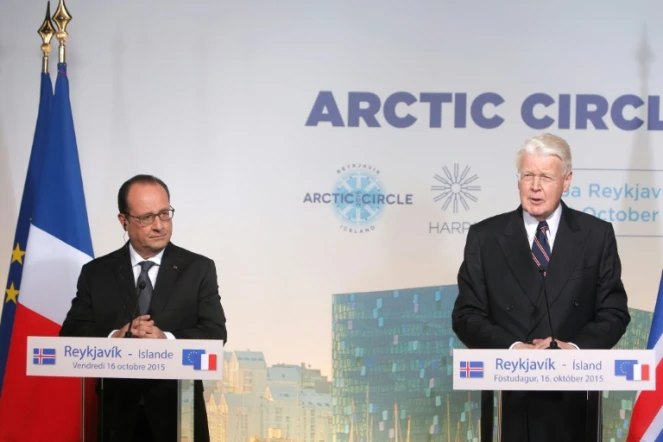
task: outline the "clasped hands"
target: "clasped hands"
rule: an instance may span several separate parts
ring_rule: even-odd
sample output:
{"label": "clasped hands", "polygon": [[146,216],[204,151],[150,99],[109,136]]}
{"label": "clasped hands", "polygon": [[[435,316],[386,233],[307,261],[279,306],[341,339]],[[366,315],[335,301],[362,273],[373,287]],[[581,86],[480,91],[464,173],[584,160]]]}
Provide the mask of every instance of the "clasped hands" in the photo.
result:
{"label": "clasped hands", "polygon": [[130,323],[128,323],[123,327],[112,335],[113,338],[123,338],[124,337],[130,326],[133,337],[137,338],[160,339],[166,339],[164,332],[154,325],[154,321],[150,319],[150,315],[143,315],[136,318]]}
{"label": "clasped hands", "polygon": [[[523,343],[516,344],[513,348],[516,349],[528,349],[533,350],[540,349],[544,349],[548,348],[553,338],[549,337],[544,339],[534,339],[531,344]],[[578,348],[568,343],[555,339],[560,349],[570,349],[574,350]]]}

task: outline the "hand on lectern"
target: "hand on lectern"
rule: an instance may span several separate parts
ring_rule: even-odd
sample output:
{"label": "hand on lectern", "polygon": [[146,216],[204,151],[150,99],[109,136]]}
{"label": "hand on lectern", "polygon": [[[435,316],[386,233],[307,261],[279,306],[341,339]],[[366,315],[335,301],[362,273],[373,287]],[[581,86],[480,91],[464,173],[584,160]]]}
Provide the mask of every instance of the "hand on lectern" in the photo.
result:
{"label": "hand on lectern", "polygon": [[131,330],[132,337],[141,338],[146,337],[148,329],[153,326],[154,322],[150,320],[150,315],[143,315],[136,318],[130,323],[128,323],[120,329],[113,333],[112,338],[120,338],[125,337],[127,332],[131,325]]}
{"label": "hand on lectern", "polygon": [[[553,338],[549,337],[545,339],[536,339],[532,341],[536,349],[547,349],[550,345]],[[570,349],[574,350],[578,348],[565,342],[555,339],[560,349]]]}
{"label": "hand on lectern", "polygon": [[[143,338],[150,339],[166,339],[167,337],[164,332],[155,325],[150,325],[152,326],[145,326],[145,327],[141,329],[144,333]],[[154,321],[149,321],[152,322]]]}

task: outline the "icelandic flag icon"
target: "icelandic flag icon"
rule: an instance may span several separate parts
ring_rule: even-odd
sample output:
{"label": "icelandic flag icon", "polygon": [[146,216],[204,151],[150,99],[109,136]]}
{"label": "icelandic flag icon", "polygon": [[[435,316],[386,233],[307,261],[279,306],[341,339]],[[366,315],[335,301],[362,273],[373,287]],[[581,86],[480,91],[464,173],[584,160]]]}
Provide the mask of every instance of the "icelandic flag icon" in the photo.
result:
{"label": "icelandic flag icon", "polygon": [[56,361],[56,350],[53,348],[33,348],[33,365],[55,365]]}
{"label": "icelandic flag icon", "polygon": [[483,378],[484,372],[484,361],[460,361],[460,378]]}

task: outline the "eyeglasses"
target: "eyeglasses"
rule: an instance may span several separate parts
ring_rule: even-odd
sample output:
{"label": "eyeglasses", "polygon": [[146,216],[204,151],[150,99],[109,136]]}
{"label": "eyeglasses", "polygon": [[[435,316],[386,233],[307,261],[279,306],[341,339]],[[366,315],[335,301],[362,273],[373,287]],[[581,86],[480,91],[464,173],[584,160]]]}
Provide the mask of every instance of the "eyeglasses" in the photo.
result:
{"label": "eyeglasses", "polygon": [[158,216],[161,221],[170,221],[174,216],[175,209],[171,206],[169,210],[162,211],[157,214],[150,214],[139,216],[135,216],[125,212],[125,215],[133,218],[137,220],[141,226],[148,226],[153,224],[157,216]]}
{"label": "eyeglasses", "polygon": [[536,175],[532,173],[521,173],[517,173],[518,180],[526,183],[530,183],[534,181],[537,176],[541,183],[545,185],[553,184],[559,180],[559,177],[554,177],[547,175]]}

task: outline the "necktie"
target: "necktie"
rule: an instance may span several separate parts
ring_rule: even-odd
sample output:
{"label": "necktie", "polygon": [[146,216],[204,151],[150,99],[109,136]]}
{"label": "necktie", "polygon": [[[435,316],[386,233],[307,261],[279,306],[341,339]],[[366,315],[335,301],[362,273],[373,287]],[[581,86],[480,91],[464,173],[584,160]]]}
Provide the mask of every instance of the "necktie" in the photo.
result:
{"label": "necktie", "polygon": [[141,283],[145,283],[145,288],[141,291],[139,299],[139,305],[140,315],[146,315],[149,309],[152,295],[153,291],[153,286],[149,277],[148,272],[151,267],[155,265],[155,263],[151,261],[143,261],[138,264],[141,266],[141,272],[137,280],[137,287],[141,285]]}
{"label": "necktie", "polygon": [[544,271],[543,276],[546,276],[551,254],[546,233],[549,229],[547,222],[543,221],[538,224],[536,234],[532,246],[532,256],[535,263],[539,266],[543,267]]}

